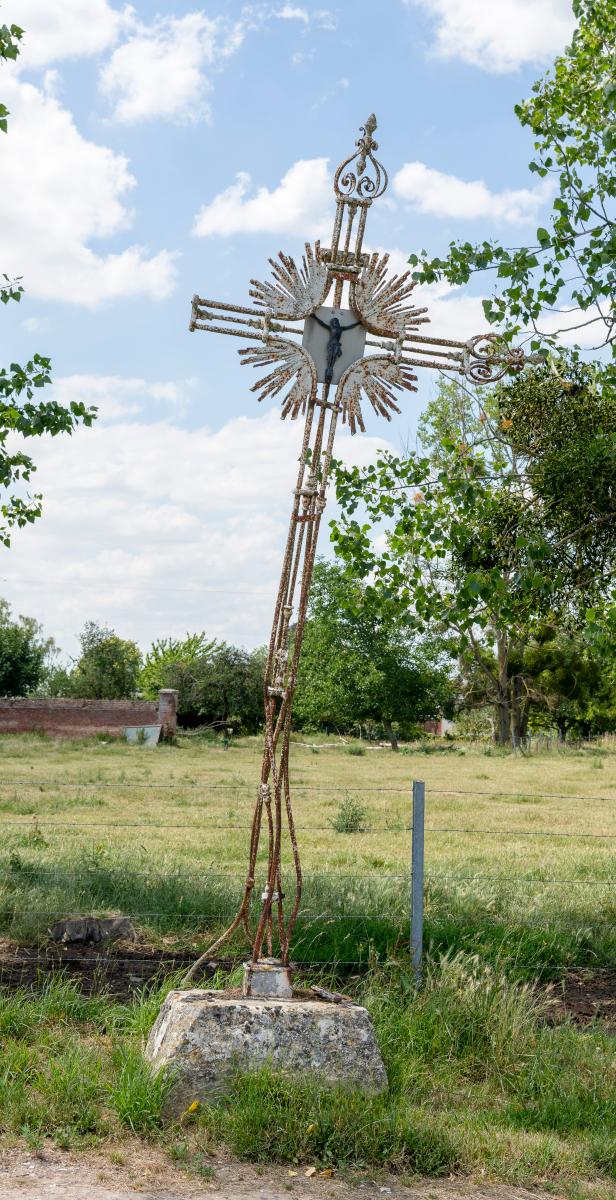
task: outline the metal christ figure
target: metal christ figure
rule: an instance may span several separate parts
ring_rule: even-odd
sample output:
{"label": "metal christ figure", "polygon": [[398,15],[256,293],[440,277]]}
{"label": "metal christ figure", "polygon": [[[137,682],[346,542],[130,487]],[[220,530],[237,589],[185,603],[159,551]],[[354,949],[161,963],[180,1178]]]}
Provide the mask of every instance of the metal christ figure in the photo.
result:
{"label": "metal christ figure", "polygon": [[[509,371],[520,371],[526,362],[523,350],[511,347],[496,334],[481,334],[463,342],[426,336],[418,331],[429,319],[425,310],[408,303],[415,285],[408,272],[391,278],[387,272],[388,256],[362,250],[368,210],[387,188],[387,173],[376,157],[376,119],[372,114],[362,128],[353,153],[339,165],[334,177],[335,213],[330,247],[307,244],[300,267],[284,252],[272,261],[273,281],[252,281],[250,307],[193,297],[190,328],[234,336],[251,343],[239,351],[243,363],[268,370],[252,388],[260,399],[281,395],[283,417],[304,418],[298,469],[264,675],[265,738],[260,780],[253,814],[247,868],[242,899],[232,924],[191,967],[187,980],[238,928],[252,945],[252,965],[256,968],[265,949],[270,957],[276,946],[283,969],[288,966],[291,939],[302,896],[302,873],[293,815],[289,775],[291,715],[317,545],[338,422],[349,425],[351,434],[364,427],[361,404],[365,396],[377,414],[391,421],[399,391],[416,391],[415,366],[455,372],[481,384],[493,382]],[[283,893],[282,852],[285,829],[290,845],[296,880],[288,904]],[[260,890],[260,912],[251,928],[251,908],[258,875],[258,850],[265,830],[268,857]],[[344,353],[346,365],[337,384],[333,384],[335,367]],[[320,326],[327,330],[330,338],[324,346]],[[322,307],[332,291],[332,309]]]}
{"label": "metal christ figure", "polygon": [[332,384],[334,369],[338,358],[342,356],[341,338],[344,332],[357,327],[361,323],[357,321],[347,326],[342,326],[338,318],[333,316],[328,324],[314,313],[312,318],[322,327],[328,331],[330,335],[327,345],[327,352],[326,367],[324,375],[324,383]]}

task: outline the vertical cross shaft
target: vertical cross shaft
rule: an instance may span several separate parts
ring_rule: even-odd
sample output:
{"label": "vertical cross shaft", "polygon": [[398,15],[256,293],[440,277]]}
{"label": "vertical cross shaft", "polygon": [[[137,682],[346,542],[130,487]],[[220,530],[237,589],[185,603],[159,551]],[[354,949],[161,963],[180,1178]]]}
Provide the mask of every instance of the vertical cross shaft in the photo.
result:
{"label": "vertical cross shaft", "polygon": [[[186,981],[240,927],[252,945],[252,964],[258,961],[265,945],[271,957],[276,939],[282,964],[286,968],[302,892],[302,874],[293,815],[289,776],[289,755],[292,709],[321,519],[323,514],[338,419],[348,423],[352,433],[364,428],[360,400],[365,393],[377,414],[390,420],[392,411],[399,412],[394,396],[395,390],[416,390],[412,366],[457,372],[476,382],[491,383],[508,371],[520,371],[527,361],[522,351],[506,344],[495,334],[479,335],[464,342],[421,336],[416,330],[426,321],[425,308],[415,308],[406,303],[415,285],[408,274],[387,278],[388,255],[364,254],[363,244],[368,208],[387,188],[387,174],[375,156],[375,116],[368,117],[354,151],[338,168],[334,177],[336,207],[330,248],[308,246],[300,268],[284,253],[272,262],[274,283],[252,282],[253,307],[246,307],[194,297],[190,328],[240,337],[251,343],[239,353],[252,365],[279,364],[253,388],[262,399],[290,388],[283,401],[282,416],[305,417],[298,471],[264,674],[265,739],[258,792],[252,819],[248,865],[240,907],[230,927],[204,952],[186,975]],[[296,324],[315,315],[332,292],[333,311],[341,309],[345,284],[349,286],[349,302],[355,322],[376,339],[364,342],[380,352],[351,362],[336,385],[333,381],[333,364],[340,345],[340,325],[332,319],[329,326],[317,315],[317,324],[329,327],[331,359],[319,385],[316,364],[305,346],[284,335],[301,333]],[[256,933],[251,932],[250,917],[263,829],[267,830],[267,870]],[[295,873],[294,896],[285,907],[283,890],[282,851],[285,824],[291,847]]]}
{"label": "vertical cross shaft", "polygon": [[[259,788],[252,820],[248,865],[242,899],[234,921],[194,964],[187,979],[241,926],[252,945],[252,962],[257,963],[265,944],[271,957],[276,930],[282,964],[288,966],[290,943],[302,895],[302,874],[292,808],[289,775],[289,755],[292,709],[321,519],[324,510],[335,436],[341,408],[335,398],[336,387],[329,381],[313,387],[307,401],[299,465],[280,580],[275,605],[264,678],[265,735]],[[335,183],[337,202],[330,250],[322,253],[327,265],[327,285],[320,299],[325,300],[333,290],[333,309],[341,309],[344,284],[356,279],[367,258],[361,252],[368,209],[387,184],[387,176],[374,157],[376,120],[371,116],[363,128],[357,151],[337,169]],[[261,899],[262,907],[255,935],[251,935],[249,920],[252,897],[256,884],[257,858],[264,826],[268,843],[267,876]],[[281,867],[283,828],[286,822],[295,871],[294,893],[289,911],[285,910]],[[370,178],[365,168],[372,168]]]}

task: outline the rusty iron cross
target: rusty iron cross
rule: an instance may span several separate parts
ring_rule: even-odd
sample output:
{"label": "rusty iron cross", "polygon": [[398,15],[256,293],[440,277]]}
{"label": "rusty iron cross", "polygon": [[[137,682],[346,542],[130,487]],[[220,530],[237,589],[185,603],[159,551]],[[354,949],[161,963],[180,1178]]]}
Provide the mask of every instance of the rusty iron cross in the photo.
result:
{"label": "rusty iron cross", "polygon": [[[376,157],[376,118],[372,114],[363,126],[354,151],[336,170],[334,181],[336,208],[330,247],[306,244],[301,266],[282,251],[272,264],[272,282],[251,281],[252,305],[246,307],[194,296],[189,329],[235,336],[252,343],[239,351],[243,362],[268,371],[252,388],[260,399],[282,396],[282,418],[305,418],[296,484],[264,675],[265,738],[260,781],[252,822],[248,866],[241,905],[231,925],[192,966],[187,979],[241,926],[252,947],[252,962],[257,964],[265,946],[270,957],[276,944],[282,965],[288,967],[290,944],[302,897],[302,873],[293,816],[289,778],[289,755],[292,708],[320,524],[324,509],[335,436],[339,420],[353,433],[364,428],[361,404],[365,396],[377,414],[389,419],[397,411],[396,392],[417,390],[414,366],[455,372],[476,383],[493,383],[507,372],[521,370],[527,360],[522,350],[509,345],[497,333],[480,334],[462,342],[420,334],[428,310],[408,303],[415,286],[408,271],[400,276],[388,276],[388,254],[364,253],[363,246],[368,210],[387,188],[388,175]],[[257,884],[258,852],[264,827],[269,851],[256,930],[250,924],[252,897]],[[286,825],[296,877],[287,905],[283,892],[282,849]],[[332,292],[332,307],[324,306]]]}

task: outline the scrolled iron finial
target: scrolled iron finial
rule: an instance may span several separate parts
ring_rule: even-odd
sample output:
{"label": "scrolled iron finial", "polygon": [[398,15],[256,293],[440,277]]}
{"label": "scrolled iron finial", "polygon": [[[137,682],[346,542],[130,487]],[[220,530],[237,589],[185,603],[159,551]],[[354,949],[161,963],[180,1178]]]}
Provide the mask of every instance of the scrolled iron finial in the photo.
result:
{"label": "scrolled iron finial", "polygon": [[375,114],[370,114],[364,125],[360,126],[362,135],[356,142],[356,150],[338,166],[334,179],[334,189],[337,196],[343,199],[354,199],[369,203],[384,193],[388,183],[388,176],[384,167],[376,158],[374,153],[378,148],[378,143],[372,136],[378,125]]}

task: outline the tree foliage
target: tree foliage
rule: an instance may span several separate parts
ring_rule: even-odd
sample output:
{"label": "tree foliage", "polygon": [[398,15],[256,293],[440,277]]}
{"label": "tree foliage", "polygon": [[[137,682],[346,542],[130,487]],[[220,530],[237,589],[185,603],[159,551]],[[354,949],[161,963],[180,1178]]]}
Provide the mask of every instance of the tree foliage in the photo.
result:
{"label": "tree foliage", "polygon": [[182,724],[189,726],[234,727],[254,731],[260,727],[263,715],[263,684],[264,656],[261,650],[250,652],[210,639],[202,632],[181,640],[169,638],[155,642],[148,653],[140,677],[140,686],[146,698],[156,698],[159,688],[172,687],[178,691],[178,715]]}
{"label": "tree foliage", "polygon": [[[535,155],[528,166],[537,176],[553,180],[556,192],[547,226],[536,229],[536,244],[511,249],[489,240],[477,245],[452,241],[446,258],[428,256],[425,251],[411,257],[416,279],[430,283],[444,278],[453,284],[465,284],[475,272],[494,271],[498,289],[483,305],[488,322],[504,328],[509,336],[530,329],[536,332],[531,344],[533,350],[554,342],[558,329],[591,329],[595,346],[610,346],[613,358],[606,369],[613,383],[616,373],[616,311],[612,305],[616,287],[616,9],[613,0],[573,0],[578,24],[569,47],[557,58],[552,70],[534,84],[531,97],[515,107],[519,122],[533,134]],[[553,331],[548,337],[546,325]]]}
{"label": "tree foliage", "polygon": [[451,699],[451,685],[442,648],[420,643],[402,618],[392,619],[389,609],[379,610],[374,594],[367,596],[365,587],[348,576],[340,566],[320,560],[315,567],[307,624],[303,642],[294,712],[295,722],[313,727],[330,726],[344,731],[363,723],[372,723],[384,729],[396,747],[394,725],[409,726],[440,715]]}
{"label": "tree foliage", "polygon": [[[21,440],[48,434],[71,433],[80,423],[90,426],[96,415],[96,409],[76,400],[65,406],[54,400],[41,401],[35,394],[51,382],[49,358],[36,353],[24,366],[12,361],[8,367],[0,367],[0,487],[5,491],[0,506],[0,542],[9,547],[12,529],[34,522],[42,513],[42,494],[20,494],[21,485],[28,483],[36,469],[33,459],[15,441],[14,434]],[[17,59],[23,30],[15,25],[1,25],[0,30],[0,60],[13,61]],[[3,274],[0,281],[0,301],[4,304],[20,301],[24,290],[21,281]],[[0,102],[0,131],[7,132],[9,111]]]}
{"label": "tree foliage", "polygon": [[187,635],[185,639],[163,638],[155,641],[148,652],[139,679],[139,687],[146,699],[157,699],[159,690],[163,688],[175,688],[178,692],[178,712],[183,716],[194,711],[198,704],[198,696],[199,688],[198,677],[203,668],[211,659],[217,645],[216,639],[208,640],[204,632],[199,634]]}
{"label": "tree foliage", "polygon": [[[599,387],[592,369],[576,364],[566,379],[545,368],[530,369],[512,383],[475,391],[456,383],[443,383],[420,423],[421,448],[404,459],[385,453],[369,468],[336,468],[336,483],[343,516],[331,526],[337,551],[357,577],[367,580],[366,595],[397,619],[403,614],[421,629],[434,629],[454,639],[469,702],[481,693],[498,707],[498,740],[521,737],[524,730],[524,673],[515,666],[523,649],[543,622],[555,620],[575,628],[591,604],[601,602],[613,579],[616,553],[614,497],[616,493],[614,398],[609,389]],[[375,545],[374,525],[385,524],[385,548]],[[361,523],[355,514],[363,508],[369,519]]]}
{"label": "tree foliage", "polygon": [[[23,37],[24,31],[14,23],[9,26],[3,23],[0,27],[0,60],[5,61],[15,61],[19,55],[20,49],[20,43]],[[9,111],[5,105],[0,102],[0,131],[7,133]]]}
{"label": "tree foliage", "polygon": [[[514,666],[524,677],[524,703],[527,707],[529,724],[533,728],[556,727],[563,741],[570,731],[586,735],[616,727],[616,705],[613,695],[613,671],[606,670],[607,664],[597,652],[584,631],[571,630],[547,623],[535,632]],[[608,694],[612,690],[611,704]]]}
{"label": "tree foliage", "polygon": [[112,630],[91,621],[86,623],[80,636],[81,654],[72,671],[66,675],[63,693],[76,697],[92,699],[114,699],[131,698],[135,696],[142,657],[138,646],[132,641],[122,639]]}
{"label": "tree foliage", "polygon": [[53,647],[53,641],[43,637],[42,628],[34,618],[23,616],[13,619],[10,606],[4,599],[0,599],[0,696],[24,696],[37,690],[45,674],[46,661]]}

